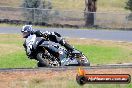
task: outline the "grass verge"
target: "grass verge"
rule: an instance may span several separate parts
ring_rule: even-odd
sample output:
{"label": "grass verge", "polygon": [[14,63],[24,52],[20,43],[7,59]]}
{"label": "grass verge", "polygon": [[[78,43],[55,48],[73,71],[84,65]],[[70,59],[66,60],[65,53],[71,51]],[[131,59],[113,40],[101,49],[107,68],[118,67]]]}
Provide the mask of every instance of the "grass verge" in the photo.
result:
{"label": "grass verge", "polygon": [[130,62],[132,55],[132,51],[127,49],[124,49],[119,47],[115,47],[109,46],[109,47],[97,45],[76,45],[75,47],[83,52],[90,60],[91,64],[97,65],[98,64],[102,65],[103,64],[110,64],[121,63],[125,63]]}
{"label": "grass verge", "polygon": [[[122,43],[110,41],[103,41],[99,40],[83,39],[84,40],[76,39],[66,39],[68,40],[70,44],[74,45],[75,47],[76,48],[84,53],[89,59],[91,63],[91,65],[104,64],[109,64],[126,63],[131,62],[132,52],[132,44],[130,43]],[[23,40],[20,35],[14,34],[1,34],[0,37],[1,37],[0,42],[0,68],[32,68],[36,67],[36,61],[28,59],[25,53],[24,49],[22,45],[23,44]]]}

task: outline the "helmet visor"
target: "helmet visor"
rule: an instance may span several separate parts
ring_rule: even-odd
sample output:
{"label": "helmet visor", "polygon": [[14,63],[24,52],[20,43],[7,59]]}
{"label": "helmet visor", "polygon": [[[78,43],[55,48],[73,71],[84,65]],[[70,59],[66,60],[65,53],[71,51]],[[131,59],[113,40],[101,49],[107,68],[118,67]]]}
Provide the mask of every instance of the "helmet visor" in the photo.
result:
{"label": "helmet visor", "polygon": [[22,32],[23,39],[24,38],[25,38],[30,34],[27,32]]}

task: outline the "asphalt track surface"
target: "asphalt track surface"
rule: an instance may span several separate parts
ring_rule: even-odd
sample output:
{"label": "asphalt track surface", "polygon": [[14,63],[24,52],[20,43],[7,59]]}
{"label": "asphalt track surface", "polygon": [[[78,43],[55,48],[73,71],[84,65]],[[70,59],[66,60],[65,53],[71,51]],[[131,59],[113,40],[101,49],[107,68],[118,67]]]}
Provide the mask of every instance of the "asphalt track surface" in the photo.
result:
{"label": "asphalt track surface", "polygon": [[[2,69],[1,67],[0,72],[10,72],[19,71],[17,72],[24,71],[44,71],[48,70],[57,71],[73,70],[77,70],[80,66],[67,66],[63,67],[54,67],[50,68],[48,67],[34,68],[7,68],[3,69],[5,68]],[[106,65],[92,66],[84,67],[82,68],[88,70],[93,69],[113,69],[126,68],[132,68],[132,64],[112,64],[110,65]]]}
{"label": "asphalt track surface", "polygon": [[[53,32],[54,31],[59,33],[65,37],[78,38],[83,38],[81,39],[85,38],[92,39],[107,40],[120,41],[128,42],[132,42],[132,31],[125,31],[113,30],[115,31],[111,30],[90,30],[74,29],[58,28],[37,28],[39,29],[34,29],[36,30],[47,31]],[[66,67],[50,68],[32,68],[34,69],[30,68],[26,69],[27,68],[16,68],[10,69],[11,68],[7,69],[9,68],[4,69],[0,69],[0,72],[11,71],[25,71],[40,70],[55,70],[59,71],[64,70],[68,70],[77,69],[77,67],[75,67],[69,66],[71,67]],[[129,64],[113,64],[109,65],[95,66],[85,67],[85,69],[104,69],[119,68],[132,68],[132,64],[131,63]],[[20,33],[21,28],[19,27],[0,27],[0,33],[3,34],[16,34]]]}
{"label": "asphalt track surface", "polygon": [[[48,31],[52,32],[55,31],[59,33],[64,37],[77,38],[83,38],[81,39],[85,38],[92,39],[107,40],[120,41],[128,42],[132,42],[132,31],[127,31],[111,30],[99,30],[101,29],[93,30],[77,29],[73,29],[67,28],[69,29],[65,28],[40,28],[36,29],[35,27],[35,30],[40,30],[44,32],[44,31]],[[0,33],[7,33],[11,34],[14,33],[12,34],[16,33],[20,33],[21,27],[0,27]]]}

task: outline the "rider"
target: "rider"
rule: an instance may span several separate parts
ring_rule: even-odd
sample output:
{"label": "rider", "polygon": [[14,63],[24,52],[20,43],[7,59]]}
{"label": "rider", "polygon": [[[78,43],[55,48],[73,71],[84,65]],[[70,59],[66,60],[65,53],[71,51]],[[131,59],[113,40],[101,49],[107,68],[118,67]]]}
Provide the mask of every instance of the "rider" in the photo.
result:
{"label": "rider", "polygon": [[31,54],[32,46],[35,41],[35,38],[38,37],[43,37],[49,40],[60,44],[65,47],[68,51],[72,53],[74,50],[74,48],[65,41],[61,36],[61,35],[56,32],[51,32],[47,31],[42,33],[40,30],[34,31],[32,27],[32,25],[24,25],[21,31],[23,35],[23,38],[26,38],[25,43],[23,45],[25,48],[28,56],[29,55]]}

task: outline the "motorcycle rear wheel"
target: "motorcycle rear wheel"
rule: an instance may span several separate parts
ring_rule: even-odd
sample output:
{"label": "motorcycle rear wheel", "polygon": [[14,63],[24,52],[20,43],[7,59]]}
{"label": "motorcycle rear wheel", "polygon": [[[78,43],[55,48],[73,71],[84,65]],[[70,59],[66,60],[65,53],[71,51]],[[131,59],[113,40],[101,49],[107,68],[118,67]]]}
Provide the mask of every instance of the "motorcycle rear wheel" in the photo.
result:
{"label": "motorcycle rear wheel", "polygon": [[50,56],[47,55],[43,52],[38,52],[37,55],[37,60],[39,61],[37,65],[39,66],[37,67],[56,67],[60,66],[59,62],[55,59],[53,62],[51,58],[50,57]]}

